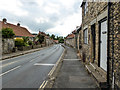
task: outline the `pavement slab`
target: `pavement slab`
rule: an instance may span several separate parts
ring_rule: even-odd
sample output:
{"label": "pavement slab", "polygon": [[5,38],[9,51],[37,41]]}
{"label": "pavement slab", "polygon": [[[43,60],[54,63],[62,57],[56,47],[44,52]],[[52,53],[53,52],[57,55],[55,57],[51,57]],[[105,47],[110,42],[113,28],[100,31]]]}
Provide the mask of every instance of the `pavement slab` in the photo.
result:
{"label": "pavement slab", "polygon": [[54,83],[53,88],[95,88],[93,89],[97,88],[97,85],[93,78],[93,77],[90,76],[87,72],[82,62],[82,60],[79,60],[77,56],[77,54],[75,50],[75,49],[66,46],[67,53],[66,54],[64,58],[63,63],[56,79]]}

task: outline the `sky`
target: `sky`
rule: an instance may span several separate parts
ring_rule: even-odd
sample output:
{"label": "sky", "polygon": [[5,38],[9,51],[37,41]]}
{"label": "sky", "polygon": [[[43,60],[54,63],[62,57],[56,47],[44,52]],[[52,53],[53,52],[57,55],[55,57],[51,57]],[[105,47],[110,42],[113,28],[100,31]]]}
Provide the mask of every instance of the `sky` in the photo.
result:
{"label": "sky", "polygon": [[21,26],[25,27],[32,33],[37,33],[40,31],[42,31],[46,33],[58,35],[56,36],[66,36],[74,30],[75,30],[76,26],[80,26],[82,21],[82,11],[80,7],[82,0],[0,0],[0,20],[3,20],[1,19],[6,18],[8,23],[10,23],[17,24],[18,22],[22,25]]}

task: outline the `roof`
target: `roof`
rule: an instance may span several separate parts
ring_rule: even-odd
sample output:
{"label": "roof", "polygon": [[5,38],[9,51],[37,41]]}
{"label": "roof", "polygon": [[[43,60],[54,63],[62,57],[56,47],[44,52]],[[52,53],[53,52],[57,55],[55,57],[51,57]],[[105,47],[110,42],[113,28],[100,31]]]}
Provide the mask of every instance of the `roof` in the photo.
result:
{"label": "roof", "polygon": [[38,35],[39,34],[40,34],[44,36],[48,36],[43,32],[39,31]]}
{"label": "roof", "polygon": [[2,28],[9,28],[13,29],[13,31],[15,34],[15,36],[22,36],[29,37],[33,37],[33,35],[24,27],[19,26],[12,24],[8,23],[4,23],[3,21],[0,21],[0,23],[2,23]]}
{"label": "roof", "polygon": [[66,37],[67,39],[74,38],[76,36],[73,34],[74,33],[70,34]]}
{"label": "roof", "polygon": [[45,34],[47,33],[39,31],[38,35],[42,35],[46,37],[44,38],[50,39],[50,37]]}
{"label": "roof", "polygon": [[56,43],[60,42],[57,40],[56,40],[52,40]]}
{"label": "roof", "polygon": [[85,4],[86,0],[83,0],[82,5],[81,3],[81,7]]}

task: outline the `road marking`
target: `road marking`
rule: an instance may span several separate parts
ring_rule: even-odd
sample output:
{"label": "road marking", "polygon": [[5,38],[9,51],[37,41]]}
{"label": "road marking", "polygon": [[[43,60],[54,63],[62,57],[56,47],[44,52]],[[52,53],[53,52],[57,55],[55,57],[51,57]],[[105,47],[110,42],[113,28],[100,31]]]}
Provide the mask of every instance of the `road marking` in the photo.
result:
{"label": "road marking", "polygon": [[0,67],[0,68],[3,67],[10,65],[19,61],[15,61],[7,64],[2,64]]}
{"label": "road marking", "polygon": [[81,59],[64,59],[62,60],[69,61],[77,61]]}
{"label": "road marking", "polygon": [[17,69],[21,67],[22,66],[18,66],[14,68],[5,72],[1,74],[0,75],[1,76],[2,76],[8,73]]}
{"label": "road marking", "polygon": [[47,86],[48,81],[47,80],[42,88],[45,88],[46,84]]}
{"label": "road marking", "polygon": [[32,61],[28,61],[31,62],[35,60],[30,60]]}
{"label": "road marking", "polygon": [[55,70],[57,66],[62,58],[65,51],[65,48],[59,59],[56,63],[55,65],[48,74],[48,76],[51,76]]}
{"label": "road marking", "polygon": [[49,64],[41,63],[37,63],[33,65],[40,66],[38,65],[47,66],[54,66],[56,64]]}
{"label": "road marking", "polygon": [[43,82],[40,86],[38,90],[43,89],[44,89],[48,82],[48,79],[47,81],[43,81]]}
{"label": "road marking", "polygon": [[39,88],[41,89],[46,81],[43,81],[43,82]]}

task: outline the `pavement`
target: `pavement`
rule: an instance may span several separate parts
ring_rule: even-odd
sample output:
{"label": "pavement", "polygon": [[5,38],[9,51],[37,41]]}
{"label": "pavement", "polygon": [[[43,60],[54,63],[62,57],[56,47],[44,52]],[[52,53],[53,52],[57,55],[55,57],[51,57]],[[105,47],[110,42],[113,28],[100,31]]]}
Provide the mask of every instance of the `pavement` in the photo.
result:
{"label": "pavement", "polygon": [[[30,53],[42,50],[43,49],[48,47],[42,47],[40,48],[34,49],[23,51],[19,51],[8,54],[3,54],[2,56],[2,60],[3,60],[15,57],[19,56]],[[49,47],[50,47],[50,46],[49,45]],[[1,60],[1,59],[0,58],[0,60]]]}
{"label": "pavement", "polygon": [[77,57],[77,53],[76,52],[73,48],[69,47],[66,46],[67,54],[66,52],[65,56],[63,60],[63,63],[60,70],[59,71],[58,75],[53,85],[53,88],[89,88],[87,89],[93,88],[91,89],[95,88],[96,90],[97,86],[97,85],[93,78],[93,77],[90,76],[86,70],[82,62],[82,60],[81,60]]}
{"label": "pavement", "polygon": [[48,75],[54,66],[56,66],[56,64],[63,53],[64,49],[59,43],[58,45],[54,45],[48,48],[42,49],[42,50],[31,53],[26,54],[21,56],[16,57],[3,60],[4,61],[0,61],[1,62],[2,62],[2,66],[0,66],[1,68],[0,69],[2,69],[2,73],[0,73],[0,77],[2,77],[2,87],[5,88],[23,88],[23,90],[26,88],[28,88],[27,90],[31,89],[35,90],[39,89],[39,86],[40,88],[42,84],[48,77]]}

